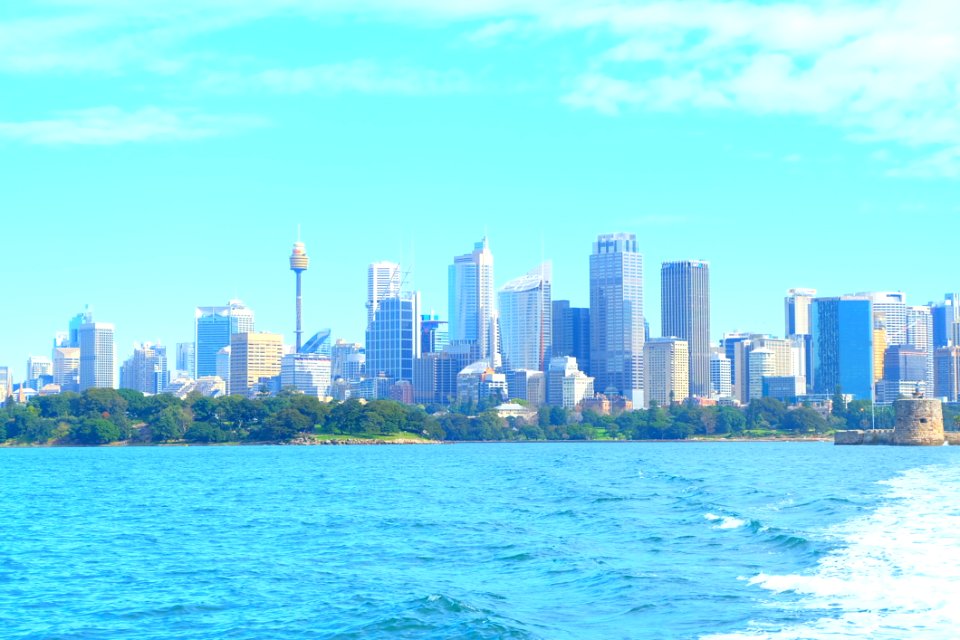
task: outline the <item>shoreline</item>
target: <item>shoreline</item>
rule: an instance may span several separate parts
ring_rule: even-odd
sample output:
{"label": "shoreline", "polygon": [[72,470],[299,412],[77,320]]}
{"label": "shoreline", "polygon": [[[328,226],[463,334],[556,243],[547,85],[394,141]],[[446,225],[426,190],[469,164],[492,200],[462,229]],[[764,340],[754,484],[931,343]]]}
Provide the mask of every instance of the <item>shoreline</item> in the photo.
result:
{"label": "shoreline", "polygon": [[214,447],[289,446],[300,447],[323,446],[374,446],[391,445],[395,446],[481,444],[496,445],[510,444],[515,445],[558,444],[665,444],[676,443],[693,444],[716,443],[833,443],[833,437],[819,437],[755,437],[712,438],[698,437],[683,439],[618,440],[447,440],[414,440],[410,439],[384,440],[357,438],[335,439],[321,439],[313,441],[266,442],[237,442],[207,443],[173,442],[157,443],[120,442],[98,445],[89,445],[66,443],[0,443],[0,449],[97,448]]}

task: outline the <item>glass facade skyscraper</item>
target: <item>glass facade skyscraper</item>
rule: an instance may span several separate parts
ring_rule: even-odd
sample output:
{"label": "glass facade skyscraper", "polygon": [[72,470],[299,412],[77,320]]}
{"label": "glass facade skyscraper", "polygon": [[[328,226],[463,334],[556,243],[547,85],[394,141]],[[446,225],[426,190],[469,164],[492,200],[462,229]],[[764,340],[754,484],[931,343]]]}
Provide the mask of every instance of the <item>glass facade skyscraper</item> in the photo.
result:
{"label": "glass facade skyscraper", "polygon": [[231,344],[231,335],[254,332],[254,312],[237,300],[232,300],[226,306],[198,307],[195,312],[195,363],[194,370],[197,378],[217,375],[216,359],[218,351]]}
{"label": "glass facade skyscraper", "polygon": [[838,389],[845,394],[850,394],[859,399],[871,399],[873,395],[874,366],[873,351],[873,308],[870,298],[853,296],[814,298],[811,314],[812,328],[812,350],[813,392],[820,394],[834,394]]}
{"label": "glass facade skyscraper", "polygon": [[114,325],[106,323],[89,322],[80,326],[78,334],[80,347],[80,377],[79,381],[80,391],[92,388],[115,388],[115,380]]}
{"label": "glass facade skyscraper", "polygon": [[571,306],[569,300],[557,300],[553,302],[552,317],[553,322],[552,347],[553,357],[568,356],[576,357],[579,368],[588,375],[592,375],[590,359],[590,308],[576,308]]}
{"label": "glass facade skyscraper", "polygon": [[493,262],[493,257],[486,237],[475,244],[473,252],[455,257],[448,271],[449,295],[449,339],[452,344],[471,344],[473,357],[486,360],[493,365],[498,358],[495,317],[496,313]]}
{"label": "glass facade skyscraper", "polygon": [[548,262],[520,277],[509,282],[499,291],[501,347],[504,367],[509,370],[544,370],[552,355],[552,333],[553,329],[551,292],[552,270]]}
{"label": "glass facade skyscraper", "polygon": [[636,235],[628,233],[601,234],[593,245],[593,252],[590,258],[590,362],[596,391],[600,393],[614,392],[625,396],[637,406],[643,406],[644,369],[643,364],[643,347],[645,338],[643,304],[643,271],[642,256],[637,249]]}
{"label": "glass facade skyscraper", "polygon": [[412,383],[414,361],[421,356],[421,323],[420,295],[418,291],[380,300],[375,316],[366,333],[366,366],[368,377],[373,378],[382,375],[391,380],[404,380]]}
{"label": "glass facade skyscraper", "polygon": [[692,396],[706,398],[710,396],[710,318],[709,263],[702,261],[663,262],[661,274],[661,305],[662,333],[664,337],[680,339],[687,342],[689,358],[689,392]]}

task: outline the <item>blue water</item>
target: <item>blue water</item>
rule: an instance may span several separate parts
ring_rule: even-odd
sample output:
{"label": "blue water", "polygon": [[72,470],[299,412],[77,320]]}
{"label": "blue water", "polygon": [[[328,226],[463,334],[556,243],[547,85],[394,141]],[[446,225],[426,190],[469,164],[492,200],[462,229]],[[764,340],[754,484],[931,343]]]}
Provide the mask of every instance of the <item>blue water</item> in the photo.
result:
{"label": "blue water", "polygon": [[77,639],[270,638],[956,638],[960,609],[960,447],[923,448],[837,447],[822,443],[606,444],[601,443],[382,447],[223,447],[0,450],[0,637]]}

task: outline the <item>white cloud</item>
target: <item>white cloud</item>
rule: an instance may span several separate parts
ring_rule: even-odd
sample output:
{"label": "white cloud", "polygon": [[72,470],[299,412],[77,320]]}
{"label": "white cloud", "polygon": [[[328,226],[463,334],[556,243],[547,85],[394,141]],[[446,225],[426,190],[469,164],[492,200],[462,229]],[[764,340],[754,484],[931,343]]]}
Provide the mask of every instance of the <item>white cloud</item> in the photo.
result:
{"label": "white cloud", "polygon": [[116,107],[102,107],[62,113],[51,119],[13,122],[0,122],[0,138],[42,145],[110,145],[135,142],[150,142],[198,139],[222,135],[238,130],[265,124],[261,119],[242,117],[217,117],[188,112],[180,112],[148,107],[135,111],[125,111]]}

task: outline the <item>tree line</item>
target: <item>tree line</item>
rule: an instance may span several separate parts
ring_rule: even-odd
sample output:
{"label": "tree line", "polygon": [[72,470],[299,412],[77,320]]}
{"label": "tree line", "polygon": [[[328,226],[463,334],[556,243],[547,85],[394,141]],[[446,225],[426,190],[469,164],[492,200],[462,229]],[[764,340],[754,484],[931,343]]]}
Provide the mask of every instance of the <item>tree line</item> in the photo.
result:
{"label": "tree line", "polygon": [[[24,406],[8,401],[0,411],[0,441],[27,444],[99,445],[122,441],[136,444],[167,443],[285,442],[303,434],[369,437],[407,433],[434,440],[457,441],[616,440],[680,440],[696,436],[761,436],[826,434],[836,429],[869,428],[873,422],[869,401],[835,402],[833,413],[825,417],[810,407],[789,408],[776,399],[762,398],[745,407],[702,407],[689,403],[633,411],[609,417],[591,411],[575,412],[558,407],[540,407],[535,420],[501,419],[494,410],[496,400],[450,406],[430,405],[407,405],[387,400],[324,403],[314,397],[285,391],[276,396],[253,399],[233,395],[213,399],[194,394],[183,400],[167,394],[148,396],[133,390],[91,389],[83,392],[34,397]],[[894,416],[890,407],[876,408],[876,428],[892,428]]]}

